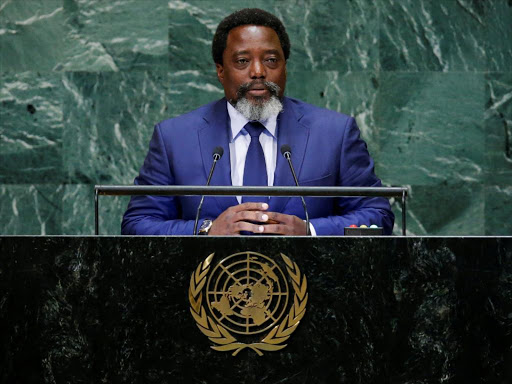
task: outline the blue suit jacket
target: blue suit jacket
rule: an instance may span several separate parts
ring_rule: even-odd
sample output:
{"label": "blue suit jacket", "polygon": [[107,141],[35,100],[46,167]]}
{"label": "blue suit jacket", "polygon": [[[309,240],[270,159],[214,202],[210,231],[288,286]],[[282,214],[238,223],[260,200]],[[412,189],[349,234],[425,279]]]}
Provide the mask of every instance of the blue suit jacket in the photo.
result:
{"label": "blue suit jacket", "polygon": [[[298,100],[284,97],[283,102],[284,110],[278,117],[278,148],[287,143],[292,149],[292,159],[301,186],[381,186],[381,181],[374,175],[374,165],[354,119],[348,116],[307,104]],[[231,185],[231,173],[229,149],[229,138],[230,122],[225,97],[184,115],[164,121],[156,125],[147,156],[136,180],[135,185],[205,185],[212,162],[212,151],[217,146],[223,146],[225,153],[218,163],[210,185]],[[122,223],[122,233],[136,235],[192,235],[195,216],[200,197],[136,196],[131,199]],[[343,235],[345,226],[351,225],[374,224],[384,227],[385,233],[390,234],[394,223],[394,216],[386,198],[306,198],[310,219],[318,235]],[[229,207],[238,204],[235,197],[210,197],[205,198],[201,217],[214,219]],[[269,211],[281,212],[304,218],[304,212],[299,198],[271,197],[269,203]],[[288,164],[282,156],[278,154],[274,182],[276,186],[295,186]]]}

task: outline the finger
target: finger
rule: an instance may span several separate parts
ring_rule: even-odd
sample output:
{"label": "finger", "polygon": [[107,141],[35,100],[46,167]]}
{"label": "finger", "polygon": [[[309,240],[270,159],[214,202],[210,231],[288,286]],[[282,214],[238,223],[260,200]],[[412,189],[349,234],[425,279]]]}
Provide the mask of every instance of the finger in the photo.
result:
{"label": "finger", "polygon": [[269,224],[265,225],[259,226],[261,228],[258,228],[259,233],[274,234],[287,235],[291,234],[291,231],[290,231],[288,226],[281,224]]}
{"label": "finger", "polygon": [[279,223],[289,223],[291,219],[293,216],[276,212],[264,212],[267,214],[268,218],[267,222],[276,224]]}
{"label": "finger", "polygon": [[242,231],[244,231],[256,233],[263,233],[264,231],[264,226],[262,225],[258,225],[243,221],[242,221],[235,223],[234,226],[236,232],[239,233]]}
{"label": "finger", "polygon": [[246,202],[248,203],[243,203],[232,207],[232,209],[236,212],[247,210],[249,211],[260,210],[266,211],[268,208],[268,204],[266,203],[250,202]]}
{"label": "finger", "polygon": [[245,221],[257,223],[267,223],[269,219],[268,215],[264,212],[260,211],[242,211],[235,214],[234,221]]}

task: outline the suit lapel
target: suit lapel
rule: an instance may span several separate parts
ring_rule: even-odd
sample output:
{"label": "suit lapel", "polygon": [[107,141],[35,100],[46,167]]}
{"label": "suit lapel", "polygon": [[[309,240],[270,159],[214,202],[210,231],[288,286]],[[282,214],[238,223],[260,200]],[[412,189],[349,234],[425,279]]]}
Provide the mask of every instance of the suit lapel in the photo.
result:
{"label": "suit lapel", "polygon": [[[204,127],[198,130],[198,137],[205,175],[207,179],[213,161],[212,154],[215,147],[220,146],[224,149],[224,153],[221,159],[217,163],[210,185],[227,186],[232,185],[231,180],[231,173],[229,143],[229,129],[230,121],[227,109],[227,102],[225,97],[214,104],[204,117],[205,122]],[[216,197],[215,199],[222,213],[228,207],[239,204],[235,196],[229,196],[227,197]]]}
{"label": "suit lapel", "polygon": [[[309,138],[309,127],[299,123],[303,113],[287,98],[283,98],[283,112],[279,115],[278,120],[277,155],[277,161],[274,182],[274,186],[291,186],[295,185],[288,163],[285,158],[281,155],[280,149],[282,145],[287,144],[290,146],[292,153],[292,162],[298,178],[301,172],[308,140]],[[281,212],[288,201],[289,197],[282,198],[280,197],[274,197],[270,199],[269,206],[269,211]]]}

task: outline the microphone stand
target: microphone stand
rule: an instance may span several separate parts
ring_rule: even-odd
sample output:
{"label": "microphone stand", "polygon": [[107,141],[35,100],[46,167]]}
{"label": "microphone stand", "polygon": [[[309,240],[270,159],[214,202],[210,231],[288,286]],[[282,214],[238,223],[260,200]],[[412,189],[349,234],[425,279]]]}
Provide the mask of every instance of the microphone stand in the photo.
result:
{"label": "microphone stand", "polygon": [[[296,186],[299,186],[298,180],[291,161],[291,153],[289,147],[283,145],[281,148],[282,153],[288,162],[293,177],[295,182]],[[307,236],[311,236],[309,217],[305,201],[303,197],[304,196],[300,196],[304,210],[305,214],[306,222],[306,230]]]}
{"label": "microphone stand", "polygon": [[[213,163],[211,168],[209,174],[207,181],[206,186],[209,186],[215,167],[218,160],[222,157],[223,153],[223,149],[220,147],[216,147],[213,154]],[[193,235],[197,235],[197,227],[200,215],[201,210],[204,200],[205,196],[203,195],[202,194],[201,198],[197,211],[195,220],[194,224]]]}

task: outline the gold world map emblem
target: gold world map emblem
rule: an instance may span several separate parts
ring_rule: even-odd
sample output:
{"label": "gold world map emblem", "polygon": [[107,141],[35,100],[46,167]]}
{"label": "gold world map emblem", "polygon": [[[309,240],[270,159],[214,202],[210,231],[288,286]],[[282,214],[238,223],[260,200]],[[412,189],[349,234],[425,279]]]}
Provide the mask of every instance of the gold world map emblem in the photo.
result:
{"label": "gold world map emblem", "polygon": [[189,299],[191,306],[191,312],[200,330],[215,344],[212,348],[218,351],[233,351],[233,355],[237,355],[242,349],[249,348],[261,356],[264,351],[276,351],[286,347],[284,343],[295,330],[304,315],[308,298],[306,277],[302,275],[296,263],[282,253],[278,256],[284,268],[271,258],[260,253],[248,251],[234,254],[223,259],[215,265],[211,264],[215,254],[212,254],[200,263],[191,277],[189,289]]}

